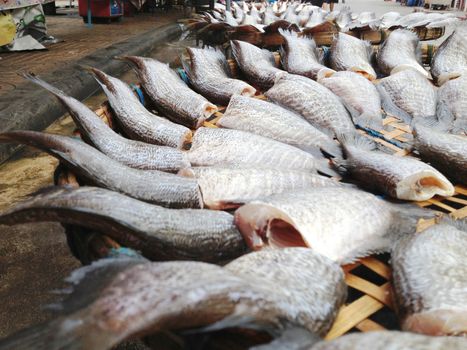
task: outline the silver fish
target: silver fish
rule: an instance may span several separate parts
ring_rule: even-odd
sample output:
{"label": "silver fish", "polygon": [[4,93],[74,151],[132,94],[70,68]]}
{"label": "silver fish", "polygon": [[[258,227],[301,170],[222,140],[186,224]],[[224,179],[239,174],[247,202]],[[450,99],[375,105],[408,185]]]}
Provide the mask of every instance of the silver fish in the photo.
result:
{"label": "silver fish", "polygon": [[444,83],[438,90],[438,98],[436,115],[442,124],[445,125],[447,130],[454,133],[463,134],[467,134],[467,75],[461,75],[460,77],[452,79]]}
{"label": "silver fish", "polygon": [[146,203],[109,190],[92,187],[82,187],[75,189],[67,187],[53,187],[35,195],[0,214],[0,224],[14,225],[19,223],[49,221],[58,221],[63,223],[82,226],[101,232],[127,247],[140,251],[146,257],[152,260],[197,260],[209,262],[222,262],[239,256],[245,252],[246,248],[242,237],[234,224],[232,215],[221,211],[186,209],[169,209]]}
{"label": "silver fish", "polygon": [[463,220],[457,223],[448,221],[432,226],[421,233],[407,236],[396,243],[392,251],[393,284],[396,304],[397,304],[403,330],[431,335],[467,335],[467,263],[464,258],[467,247],[467,221]]}
{"label": "silver fish", "polygon": [[399,29],[393,31],[380,47],[377,57],[378,66],[383,73],[387,75],[391,75],[406,69],[413,69],[417,71],[425,77],[429,76],[428,72],[421,65],[421,54],[418,37],[414,32],[403,29]]}
{"label": "silver fish", "polygon": [[431,212],[412,205],[397,205],[383,200],[370,193],[358,189],[339,187],[322,187],[295,192],[283,193],[252,201],[236,210],[235,215],[235,222],[250,248],[256,250],[268,247],[275,248],[280,248],[292,246],[307,246],[335,261],[344,264],[376,252],[387,251],[398,236],[415,232],[418,218],[434,216]]}
{"label": "silver fish", "polygon": [[189,167],[190,165],[185,154],[180,150],[170,147],[158,146],[125,138],[115,132],[91,110],[84,104],[54,87],[46,82],[32,75],[26,74],[24,76],[29,80],[52,93],[69,112],[74,121],[80,130],[82,138],[87,142],[109,157],[123,164],[136,169],[154,170],[158,170],[170,172],[175,172],[182,168]]}
{"label": "silver fish", "polygon": [[454,187],[445,176],[432,167],[417,159],[409,156],[403,157],[396,156],[377,151],[375,151],[376,145],[365,137],[360,136],[358,137],[344,137],[340,139],[346,159],[338,164],[344,168],[347,174],[358,181],[361,186],[373,190],[384,193],[394,198],[407,200],[420,201],[428,200],[436,195],[447,196],[452,196],[454,193]]}
{"label": "silver fish", "polygon": [[308,21],[307,22],[304,27],[307,28],[312,28],[325,22],[325,12],[320,9],[314,9],[310,16]]}
{"label": "silver fish", "polygon": [[346,108],[350,111],[354,123],[360,126],[378,130],[382,129],[382,124],[381,99],[377,90],[373,83],[369,81],[361,75],[353,72],[344,71],[340,71],[322,78],[317,81],[325,86],[335,94],[340,97]]}
{"label": "silver fish", "polygon": [[349,6],[344,6],[338,13],[336,16],[334,21],[341,31],[345,32],[346,31],[348,26],[352,21],[351,11]]}
{"label": "silver fish", "polygon": [[202,96],[191,90],[171,68],[166,64],[151,58],[132,56],[124,56],[120,58],[133,63],[137,75],[146,93],[158,109],[166,116],[173,121],[191,128],[199,128],[207,118],[217,111],[217,106],[211,103]]}
{"label": "silver fish", "polygon": [[322,85],[310,79],[301,76],[286,74],[279,74],[273,87],[264,94],[271,100],[298,113],[314,126],[331,135],[337,135],[355,132],[355,128],[349,115],[342,103],[331,91]]}
{"label": "silver fish", "polygon": [[112,77],[97,69],[92,68],[90,69],[98,83],[100,84],[107,97],[112,108],[113,114],[123,129],[125,133],[133,139],[140,140],[149,143],[162,145],[179,148],[183,148],[185,144],[191,140],[192,134],[188,128],[165,119],[150,112],[144,107],[127,84],[119,79]]}
{"label": "silver fish", "polygon": [[274,83],[275,74],[283,71],[277,68],[273,53],[267,50],[264,50],[257,47],[244,41],[232,40],[231,43],[232,53],[239,68],[249,81],[256,87],[256,86],[263,90],[271,87]]}
{"label": "silver fish", "polygon": [[408,124],[412,123],[412,119],[421,118],[432,118],[436,115],[437,94],[436,87],[427,79],[421,74],[414,70],[410,69],[408,70],[403,70],[395,74],[382,79],[379,82],[376,86],[381,96],[383,109],[388,113],[400,118]]}
{"label": "silver fish", "polygon": [[197,48],[186,48],[190,58],[190,63],[183,61],[183,65],[191,84],[195,90],[216,104],[226,106],[229,102],[232,95],[237,94],[248,96],[254,96],[257,90],[245,82],[237,79],[230,78],[228,63],[223,53],[218,50],[210,48],[201,49]]}
{"label": "silver fish", "polygon": [[405,332],[391,331],[372,331],[364,333],[355,333],[347,334],[331,341],[322,341],[314,345],[310,350],[353,350],[366,348],[376,350],[447,350],[461,350],[467,348],[467,340],[463,338],[453,337],[433,337]]}
{"label": "silver fish", "polygon": [[284,39],[284,47],[281,56],[282,65],[287,72],[294,74],[302,75],[315,80],[320,76],[324,76],[334,71],[324,66],[320,61],[318,48],[312,38],[298,37],[297,33],[290,31],[285,31],[279,28],[279,32]]}
{"label": "silver fish", "polygon": [[[262,252],[248,254],[224,267],[198,262],[147,262],[141,259],[104,259],[75,271],[67,280],[73,286],[71,294],[56,307],[62,309],[62,316],[43,324],[20,332],[0,342],[0,349],[25,349],[30,348],[56,350],[61,349],[109,349],[129,338],[142,337],[159,331],[172,330],[183,330],[203,327],[207,330],[216,330],[231,327],[251,327],[277,334],[289,328],[298,327],[322,334],[330,327],[339,308],[345,300],[346,290],[342,270],[334,263],[308,249],[292,248],[280,251]],[[257,271],[258,279],[252,279],[250,265]]]}
{"label": "silver fish", "polygon": [[345,70],[357,72],[372,80],[376,79],[376,73],[370,62],[371,46],[369,43],[347,34],[342,33],[340,32],[334,39],[331,46],[330,63],[331,68],[337,71],[341,71]]}
{"label": "silver fish", "polygon": [[440,86],[450,79],[454,78],[467,73],[467,25],[463,24],[458,26],[450,36],[441,44],[433,57],[431,64],[431,74]]}
{"label": "silver fish", "polygon": [[382,29],[387,29],[391,27],[396,24],[396,23],[401,17],[400,13],[398,12],[388,12],[384,14],[380,17],[381,22],[379,26]]}
{"label": "silver fish", "polygon": [[188,156],[193,166],[237,166],[241,165],[260,166],[268,168],[291,169],[312,171],[316,170],[317,163],[315,158],[310,154],[292,146],[244,131],[218,128],[200,128],[194,135],[191,149],[188,152]]}
{"label": "silver fish", "polygon": [[184,176],[196,178],[199,184],[203,197],[205,207],[213,209],[224,209],[237,208],[242,204],[258,198],[262,198],[270,195],[305,188],[325,186],[341,186],[341,183],[322,176],[303,171],[259,168],[238,168],[216,167],[196,167],[182,170],[178,173]]}
{"label": "silver fish", "polygon": [[467,184],[467,136],[463,135],[455,135],[449,134],[432,126],[424,126],[421,124],[415,124],[414,129],[414,145],[423,160],[428,162],[441,171],[449,178],[461,184]]}
{"label": "silver fish", "polygon": [[403,16],[397,21],[396,25],[401,27],[405,27],[409,26],[413,23],[416,23],[422,20],[426,17],[426,13],[424,12],[413,12],[411,13]]}
{"label": "silver fish", "polygon": [[235,95],[237,96],[233,96],[226,110],[221,118],[216,123],[219,127],[241,130],[249,132],[276,140],[294,146],[319,157],[322,156],[321,150],[331,155],[337,156],[341,153],[337,143],[330,137],[326,134],[315,128],[298,114],[272,103],[258,99]]}
{"label": "silver fish", "polygon": [[88,183],[126,194],[131,197],[156,204],[173,207],[201,208],[203,204],[198,184],[195,180],[189,179],[155,170],[143,170],[130,168],[108,157],[91,146],[70,137],[31,131],[13,131],[0,134],[0,142],[7,143],[7,142],[20,143],[40,149],[59,159],[77,175]]}

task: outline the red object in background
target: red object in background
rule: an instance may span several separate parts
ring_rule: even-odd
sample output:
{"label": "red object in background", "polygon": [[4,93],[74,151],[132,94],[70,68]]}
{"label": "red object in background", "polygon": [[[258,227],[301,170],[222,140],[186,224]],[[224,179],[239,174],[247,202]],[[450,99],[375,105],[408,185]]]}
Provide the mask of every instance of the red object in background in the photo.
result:
{"label": "red object in background", "polygon": [[123,16],[123,4],[122,0],[79,0],[79,15],[86,19],[88,12],[88,1],[90,2],[91,14],[91,18],[114,18]]}
{"label": "red object in background", "polygon": [[136,9],[134,5],[128,0],[123,0],[124,9],[123,14],[124,12],[124,17],[134,17],[135,14],[137,10]]}

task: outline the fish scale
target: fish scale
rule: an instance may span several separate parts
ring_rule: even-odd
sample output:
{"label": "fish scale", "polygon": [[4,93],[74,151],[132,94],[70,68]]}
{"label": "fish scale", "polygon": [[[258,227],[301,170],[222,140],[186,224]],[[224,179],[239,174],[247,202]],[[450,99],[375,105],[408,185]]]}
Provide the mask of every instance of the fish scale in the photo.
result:
{"label": "fish scale", "polygon": [[463,75],[457,78],[452,79],[443,84],[438,90],[437,114],[436,114],[441,123],[446,126],[446,130],[453,133],[467,135],[467,75]]}

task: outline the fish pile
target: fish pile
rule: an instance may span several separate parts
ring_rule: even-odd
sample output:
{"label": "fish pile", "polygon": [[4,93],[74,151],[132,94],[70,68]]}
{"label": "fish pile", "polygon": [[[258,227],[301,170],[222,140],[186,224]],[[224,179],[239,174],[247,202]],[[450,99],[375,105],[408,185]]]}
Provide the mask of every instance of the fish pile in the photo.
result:
{"label": "fish pile", "polygon": [[[460,25],[438,50],[429,73],[418,61],[418,40],[409,29],[393,30],[373,60],[365,41],[339,32],[325,62],[312,39],[298,36],[291,30],[280,30],[285,40],[279,62],[273,53],[237,39],[230,44],[242,81],[233,74],[223,50],[208,48],[188,48],[181,61],[186,74],[179,75],[165,63],[147,57],[123,56],[136,72],[149,104],[147,110],[127,83],[94,68],[88,68],[107,96],[118,131],[111,128],[84,104],[36,76],[24,73],[26,79],[53,94],[72,116],[82,139],[20,129],[0,134],[0,142],[19,143],[38,148],[59,159],[78,179],[78,186],[59,186],[43,189],[0,214],[0,225],[49,221],[82,227],[105,236],[125,248],[73,272],[67,281],[71,286],[66,297],[53,307],[61,312],[55,319],[0,340],[0,349],[110,349],[127,339],[142,338],[155,345],[170,332],[190,342],[228,329],[256,339],[256,349],[355,349],[371,344],[379,349],[467,349],[467,331],[466,305],[467,285],[467,225],[465,219],[454,220],[406,201],[427,201],[435,196],[452,197],[456,191],[454,184],[466,185],[467,171],[466,99],[467,40]],[[351,334],[332,341],[324,341],[348,295],[343,266],[375,253],[391,253],[394,300],[402,332]],[[413,127],[412,155],[402,157],[390,154],[379,147],[384,113],[390,113]],[[263,15],[258,6],[243,4],[242,10],[247,21],[276,16],[273,6]],[[311,21],[304,13],[285,1],[284,18]],[[434,223],[419,233],[421,218]],[[372,14],[362,14],[357,21],[371,23]],[[362,130],[373,131],[373,138],[366,137]],[[342,14],[334,20],[346,21]],[[395,18],[388,14],[385,23]],[[436,87],[428,77],[436,78]]]}

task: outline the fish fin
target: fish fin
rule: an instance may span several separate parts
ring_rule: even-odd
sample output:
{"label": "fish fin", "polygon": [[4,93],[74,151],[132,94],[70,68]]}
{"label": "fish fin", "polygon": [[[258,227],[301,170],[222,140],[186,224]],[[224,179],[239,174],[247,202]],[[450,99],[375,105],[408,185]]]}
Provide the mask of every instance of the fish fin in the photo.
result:
{"label": "fish fin", "polygon": [[278,31],[281,36],[285,37],[298,38],[298,36],[297,32],[289,30],[283,29],[284,28],[279,28]]}
{"label": "fish fin", "polygon": [[321,339],[318,335],[307,330],[303,328],[295,327],[286,329],[280,336],[269,343],[255,346],[248,349],[251,350],[280,350],[284,349],[293,350],[301,350],[310,349],[313,345],[321,340]]}
{"label": "fish fin", "polygon": [[43,80],[39,78],[35,75],[32,73],[23,72],[22,74],[21,72],[21,76],[37,85],[38,85],[45,89],[54,95],[58,97],[62,97],[67,95],[63,92],[63,91],[55,87]]}
{"label": "fish fin", "polygon": [[429,128],[436,131],[447,132],[451,124],[452,120],[451,120],[447,118],[443,118],[441,119],[436,116],[431,116],[415,118],[414,118],[411,123],[411,127],[416,130],[417,126],[419,126]]}
{"label": "fish fin", "polygon": [[467,218],[459,219],[449,216],[444,215],[438,220],[440,224],[444,224],[452,226],[460,230],[461,231],[467,232]]}
{"label": "fish fin", "polygon": [[417,229],[417,225],[420,219],[429,219],[439,217],[440,213],[427,209],[419,207],[411,203],[394,203],[388,202],[389,205],[391,205],[393,219],[392,222],[392,226],[389,232],[392,232],[395,240],[405,235],[415,233]]}
{"label": "fish fin", "polygon": [[287,61],[287,57],[286,52],[283,45],[279,47],[280,62],[282,67],[287,70],[288,68]]}
{"label": "fish fin", "polygon": [[347,133],[338,135],[337,138],[345,150],[349,146],[357,148],[361,150],[369,151],[373,151],[377,149],[377,144],[367,137],[363,136],[356,132],[354,133]]}
{"label": "fish fin", "polygon": [[381,130],[383,127],[383,123],[382,116],[376,116],[373,114],[366,112],[363,113],[353,118],[356,125],[366,128],[369,128],[375,130]]}
{"label": "fish fin", "polygon": [[316,165],[316,169],[318,173],[331,177],[335,177],[340,178],[340,174],[336,171],[333,169],[333,165],[326,159],[315,159]]}
{"label": "fish fin", "polygon": [[376,85],[376,86],[381,98],[382,106],[385,112],[390,115],[399,117],[403,121],[408,124],[411,124],[412,120],[412,116],[411,116],[406,112],[400,108],[394,103],[389,95],[381,84],[382,83],[380,83]]}

